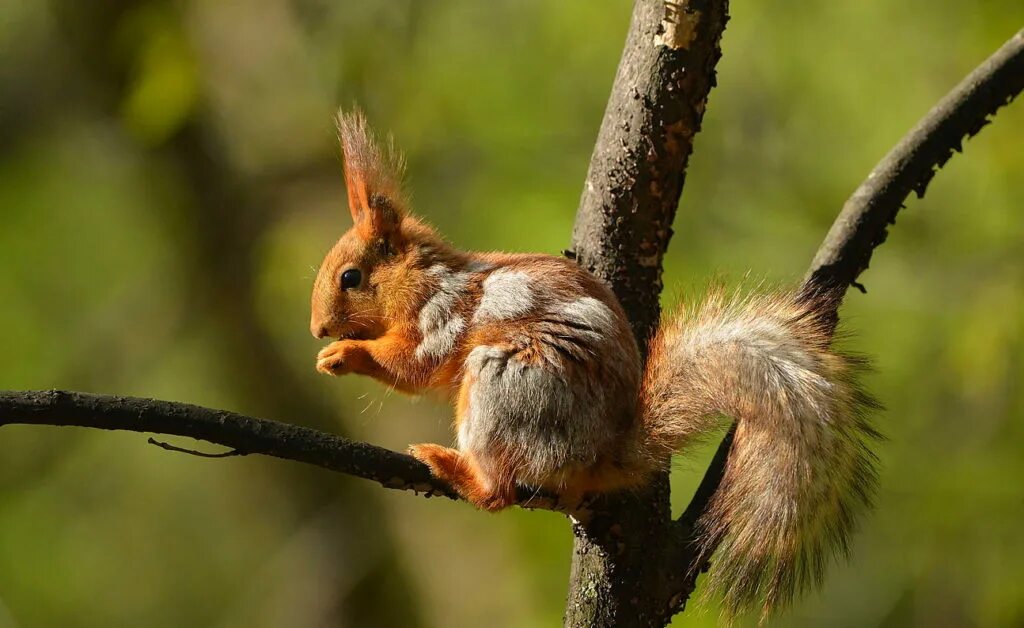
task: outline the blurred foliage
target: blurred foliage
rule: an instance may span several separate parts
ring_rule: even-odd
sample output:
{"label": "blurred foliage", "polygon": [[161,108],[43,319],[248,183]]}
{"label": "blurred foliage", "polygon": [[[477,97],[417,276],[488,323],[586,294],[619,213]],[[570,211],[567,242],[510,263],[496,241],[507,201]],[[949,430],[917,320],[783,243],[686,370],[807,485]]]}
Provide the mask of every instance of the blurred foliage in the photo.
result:
{"label": "blurred foliage", "polygon": [[[177,399],[317,425],[400,449],[410,442],[450,440],[445,406],[400,398],[365,380],[317,378],[311,366],[318,344],[307,335],[307,296],[319,257],[348,223],[331,124],[334,107],[357,102],[407,150],[416,208],[460,246],[555,252],[567,246],[574,210],[627,26],[629,2],[252,0],[248,2],[8,0],[0,5],[0,347],[0,386],[11,389],[56,387]],[[13,427],[0,431],[0,626],[328,626],[332,625],[547,626],[559,624],[568,574],[570,531],[561,517],[547,513],[477,514],[464,505],[414,498],[271,459],[201,460],[149,448],[141,435]],[[843,312],[853,348],[876,358],[871,387],[883,401],[882,487],[877,511],[867,518],[847,564],[833,566],[823,592],[808,596],[775,624],[789,626],[1015,626],[1024,624],[1024,391],[1024,175],[1024,106],[1009,107],[939,173],[923,201],[912,200],[862,278],[870,294],[852,293]],[[1021,0],[779,3],[736,0],[723,44],[724,58],[689,173],[667,267],[668,296],[694,293],[712,276],[797,282],[844,199],[889,147],[958,80],[1024,23]],[[711,452],[681,456],[674,479],[676,506],[683,507]],[[673,626],[714,626],[716,612],[692,606]]]}

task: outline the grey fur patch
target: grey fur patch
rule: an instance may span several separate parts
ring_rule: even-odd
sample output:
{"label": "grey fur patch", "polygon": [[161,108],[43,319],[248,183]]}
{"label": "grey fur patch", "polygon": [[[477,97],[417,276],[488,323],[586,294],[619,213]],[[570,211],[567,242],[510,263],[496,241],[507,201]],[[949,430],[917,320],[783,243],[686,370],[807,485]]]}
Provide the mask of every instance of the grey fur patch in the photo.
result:
{"label": "grey fur patch", "polygon": [[414,351],[417,359],[433,358],[438,359],[443,358],[455,348],[458,338],[466,327],[465,319],[455,309],[463,297],[470,278],[468,273],[454,273],[446,266],[438,264],[429,268],[427,273],[438,280],[438,290],[426,301],[419,312],[418,325],[423,339]]}
{"label": "grey fur patch", "polygon": [[473,260],[466,265],[464,269],[465,272],[474,273],[479,273],[486,272],[493,269],[496,265],[482,260]]}
{"label": "grey fur patch", "polygon": [[595,338],[603,336],[607,337],[613,335],[616,330],[616,321],[615,316],[611,309],[598,299],[587,296],[565,304],[556,312],[567,320],[578,325],[585,327],[588,331],[581,332]]}
{"label": "grey fur patch", "polygon": [[516,479],[527,484],[549,480],[552,475],[576,465],[593,465],[597,452],[605,451],[612,433],[608,428],[608,399],[602,387],[573,380],[573,374],[547,365],[522,362],[517,355],[517,350],[504,350],[484,344],[473,349],[466,361],[466,375],[474,380],[470,391],[468,412],[459,428],[458,443],[460,449],[473,452],[483,467],[488,469],[488,452],[504,451],[520,459],[524,464]]}
{"label": "grey fur patch", "polygon": [[473,318],[474,323],[489,321],[514,319],[528,313],[534,306],[535,302],[531,286],[533,279],[525,272],[506,269],[501,269],[494,272],[482,282],[483,294],[477,310]]}

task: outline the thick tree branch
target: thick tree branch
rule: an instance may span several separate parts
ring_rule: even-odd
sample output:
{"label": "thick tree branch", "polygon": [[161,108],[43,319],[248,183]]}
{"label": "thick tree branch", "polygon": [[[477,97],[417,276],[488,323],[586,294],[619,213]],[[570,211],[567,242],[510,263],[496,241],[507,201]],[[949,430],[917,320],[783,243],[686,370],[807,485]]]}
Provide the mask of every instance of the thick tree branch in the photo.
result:
{"label": "thick tree branch", "polygon": [[868,266],[873,250],[886,239],[888,228],[912,190],[921,198],[936,171],[947,162],[955,151],[961,151],[964,138],[974,137],[989,121],[989,117],[1024,89],[1024,30],[1021,30],[967,76],[928,113],[877,165],[847,201],[815,256],[805,282],[809,286],[838,290],[841,295]]}
{"label": "thick tree branch", "polygon": [[719,42],[728,18],[726,0],[697,0],[685,1],[639,0],[635,3],[630,29],[589,168],[574,227],[573,246],[579,263],[611,286],[628,315],[643,349],[660,315],[662,260],[672,234],[672,224],[685,180],[685,174],[695,135],[699,132],[709,92],[716,83],[714,68],[721,55]]}
{"label": "thick tree branch", "polygon": [[[728,18],[727,0],[636,0],[630,28],[590,165],[574,227],[573,248],[579,263],[611,286],[629,317],[642,349],[659,320],[662,260],[672,234],[672,225],[684,183],[685,171],[715,77],[714,67],[721,55],[719,42]],[[574,550],[565,621],[567,627],[662,626],[681,607],[693,586],[682,567],[688,547],[683,532],[672,522],[667,474],[660,474],[646,491],[607,497],[596,502],[590,520],[574,526]]]}

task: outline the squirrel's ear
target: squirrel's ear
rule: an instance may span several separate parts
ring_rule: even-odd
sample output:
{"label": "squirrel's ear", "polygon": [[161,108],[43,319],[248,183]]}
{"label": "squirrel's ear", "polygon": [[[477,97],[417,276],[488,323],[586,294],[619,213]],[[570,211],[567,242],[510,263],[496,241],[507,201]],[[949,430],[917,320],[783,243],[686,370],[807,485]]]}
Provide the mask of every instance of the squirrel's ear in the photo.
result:
{"label": "squirrel's ear", "polygon": [[397,234],[405,209],[402,185],[405,164],[402,155],[395,149],[392,138],[388,137],[386,145],[382,146],[377,140],[361,112],[357,109],[347,113],[339,111],[336,121],[344,160],[344,172],[350,210],[358,233],[365,240],[391,238]]}

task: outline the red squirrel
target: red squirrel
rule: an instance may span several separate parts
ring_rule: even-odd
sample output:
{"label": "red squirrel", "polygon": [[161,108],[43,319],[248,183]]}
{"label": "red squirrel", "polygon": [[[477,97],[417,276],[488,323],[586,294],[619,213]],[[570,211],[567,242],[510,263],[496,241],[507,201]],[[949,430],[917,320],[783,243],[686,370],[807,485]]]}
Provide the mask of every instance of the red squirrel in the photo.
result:
{"label": "red squirrel", "polygon": [[453,403],[457,447],[417,444],[408,450],[473,505],[492,512],[515,504],[517,486],[538,487],[559,495],[566,504],[585,495],[643,487],[653,474],[667,469],[672,453],[683,451],[723,425],[723,416],[738,421],[724,477],[698,527],[701,548],[719,548],[710,579],[724,595],[727,608],[742,610],[760,600],[765,609],[787,602],[795,592],[819,581],[825,559],[846,549],[857,511],[869,504],[875,481],[874,458],[867,446],[877,436],[865,417],[873,402],[856,385],[862,362],[832,349],[828,299],[788,293],[732,298],[716,290],[699,303],[666,316],[651,342],[645,366],[623,309],[609,288],[570,259],[542,254],[477,253],[457,250],[409,212],[402,182],[405,163],[391,141],[379,142],[359,112],[340,113],[337,119],[349,207],[355,225],[336,242],[321,264],[312,293],[311,333],[317,338],[335,338],[317,356],[316,370],[330,375],[363,374],[409,394],[438,390]]}

